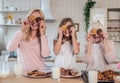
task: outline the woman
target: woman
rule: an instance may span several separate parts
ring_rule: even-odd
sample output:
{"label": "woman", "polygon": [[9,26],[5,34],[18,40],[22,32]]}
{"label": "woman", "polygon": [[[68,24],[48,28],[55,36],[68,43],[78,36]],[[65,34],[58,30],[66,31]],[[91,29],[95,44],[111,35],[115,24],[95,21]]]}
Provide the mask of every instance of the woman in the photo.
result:
{"label": "woman", "polygon": [[15,51],[17,49],[18,54],[17,57],[18,62],[22,64],[23,65],[23,69],[26,70],[45,70],[44,59],[43,61],[42,57],[46,57],[48,56],[50,52],[49,50],[47,36],[46,38],[45,31],[46,27],[45,23],[45,19],[43,14],[41,10],[37,9],[33,10],[28,14],[27,20],[22,23],[22,26],[20,30],[18,31],[17,32],[13,38],[8,44],[7,49],[10,51]]}
{"label": "woman", "polygon": [[73,22],[71,18],[63,18],[61,22],[58,29],[58,35],[56,40],[55,41],[54,48],[54,52],[57,56],[56,57],[55,63],[55,67],[60,67],[72,69],[76,68],[76,55],[79,54],[80,50],[79,47],[79,43],[77,41],[76,32]]}
{"label": "woman", "polygon": [[102,71],[112,69],[111,65],[109,64],[113,62],[114,62],[116,57],[115,56],[115,51],[114,42],[109,40],[108,41],[108,36],[104,29],[104,27],[99,21],[94,23],[93,23],[88,33],[87,38],[88,41],[86,47],[85,45],[85,50],[83,55],[83,59],[86,63],[87,61],[88,66],[88,70],[95,70]]}

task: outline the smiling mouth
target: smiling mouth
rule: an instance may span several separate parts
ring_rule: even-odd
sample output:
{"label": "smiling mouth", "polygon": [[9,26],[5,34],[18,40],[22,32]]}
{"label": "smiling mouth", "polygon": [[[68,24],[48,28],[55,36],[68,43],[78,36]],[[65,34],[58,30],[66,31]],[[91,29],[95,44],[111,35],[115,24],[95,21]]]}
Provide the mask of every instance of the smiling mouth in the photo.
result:
{"label": "smiling mouth", "polygon": [[95,37],[95,39],[101,38],[99,37]]}
{"label": "smiling mouth", "polygon": [[38,27],[39,25],[39,23],[36,23],[32,22],[31,25],[33,27]]}
{"label": "smiling mouth", "polygon": [[32,27],[37,27],[37,25],[32,25]]}
{"label": "smiling mouth", "polygon": [[103,35],[101,34],[97,36],[95,35],[93,35],[92,34],[93,38],[97,39],[98,38],[103,38]]}

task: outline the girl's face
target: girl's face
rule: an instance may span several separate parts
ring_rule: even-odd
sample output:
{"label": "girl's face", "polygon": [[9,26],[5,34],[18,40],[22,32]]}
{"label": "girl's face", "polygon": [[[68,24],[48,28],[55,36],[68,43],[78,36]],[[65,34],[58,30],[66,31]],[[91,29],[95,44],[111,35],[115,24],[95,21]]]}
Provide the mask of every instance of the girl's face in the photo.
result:
{"label": "girl's face", "polygon": [[99,29],[97,31],[96,29],[96,34],[91,34],[92,38],[94,43],[100,43],[102,41],[103,37],[102,31],[103,30]]}
{"label": "girl's face", "polygon": [[[66,29],[63,33],[63,35],[66,35],[64,36],[69,37],[71,34],[70,29]],[[67,27],[71,25],[72,25],[71,22],[68,21],[65,25]]]}
{"label": "girl's face", "polygon": [[34,19],[31,23],[31,29],[34,30],[38,30],[40,24],[40,20],[41,22],[42,20],[41,16],[39,12],[34,12],[30,15],[33,17],[34,17]]}
{"label": "girl's face", "polygon": [[93,42],[96,43],[100,43],[101,42],[101,38],[97,33],[93,38]]}

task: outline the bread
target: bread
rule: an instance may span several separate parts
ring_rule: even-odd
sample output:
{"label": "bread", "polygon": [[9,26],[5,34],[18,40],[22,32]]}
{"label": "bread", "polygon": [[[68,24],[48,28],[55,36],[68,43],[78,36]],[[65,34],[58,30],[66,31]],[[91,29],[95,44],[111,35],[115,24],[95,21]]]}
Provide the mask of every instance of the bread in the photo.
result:
{"label": "bread", "polygon": [[61,75],[66,75],[75,76],[79,73],[76,71],[71,69],[67,69],[61,68],[60,71],[61,71]]}
{"label": "bread", "polygon": [[111,70],[107,70],[103,72],[100,72],[99,70],[98,75],[98,80],[113,80],[113,76],[117,74],[113,71]]}
{"label": "bread", "polygon": [[62,27],[64,31],[67,29],[67,28],[64,24]]}
{"label": "bread", "polygon": [[96,29],[92,29],[91,32],[93,35],[97,34],[97,30]]}
{"label": "bread", "polygon": [[30,16],[29,19],[30,21],[34,21],[35,19],[35,17],[34,16]]}
{"label": "bread", "polygon": [[43,76],[48,74],[48,73],[36,70],[31,71],[27,72],[27,75],[32,76]]}

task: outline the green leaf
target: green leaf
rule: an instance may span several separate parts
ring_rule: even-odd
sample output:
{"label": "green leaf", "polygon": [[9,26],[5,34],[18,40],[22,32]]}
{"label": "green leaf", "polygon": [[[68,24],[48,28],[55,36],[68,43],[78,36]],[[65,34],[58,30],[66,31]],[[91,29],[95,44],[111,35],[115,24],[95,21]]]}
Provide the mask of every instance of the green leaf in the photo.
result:
{"label": "green leaf", "polygon": [[88,0],[85,5],[84,12],[85,13],[83,13],[85,17],[86,27],[85,26],[86,33],[88,31],[90,18],[90,8],[92,8],[96,2],[91,0]]}

